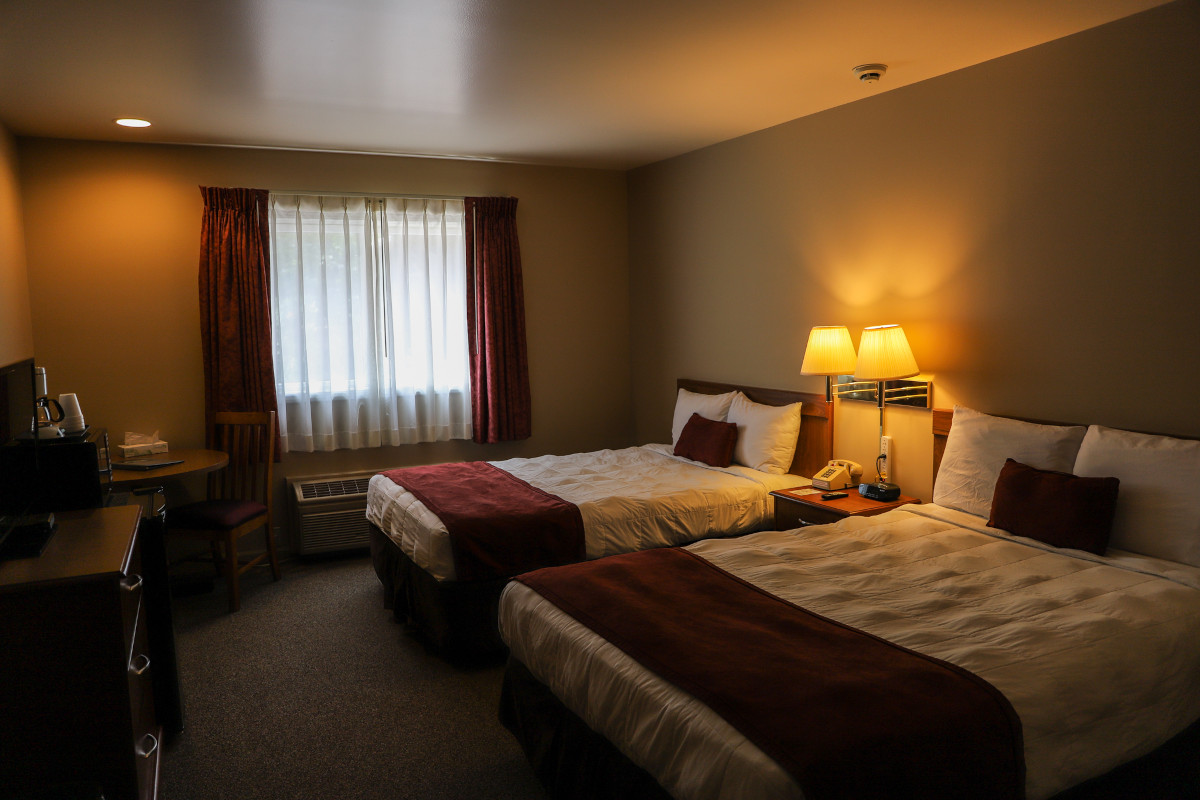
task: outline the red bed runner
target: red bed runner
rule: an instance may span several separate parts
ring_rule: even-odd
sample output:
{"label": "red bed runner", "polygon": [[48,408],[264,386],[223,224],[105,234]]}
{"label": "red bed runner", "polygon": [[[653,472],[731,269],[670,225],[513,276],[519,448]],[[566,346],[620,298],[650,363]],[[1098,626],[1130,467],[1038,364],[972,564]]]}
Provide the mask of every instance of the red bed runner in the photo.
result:
{"label": "red bed runner", "polygon": [[442,521],[449,532],[458,580],[481,580],[508,577],[532,569],[573,563],[585,559],[583,522],[578,507],[538,488],[486,462],[464,462],[397,469],[383,472],[384,476],[408,490]]}
{"label": "red bed runner", "polygon": [[605,638],[647,668],[705,703],[791,774],[809,800],[844,798],[984,799],[1024,797],[1024,762],[1020,721],[1007,699],[986,681],[961,668],[906,649],[785,602],[682,549],[666,547],[525,574],[517,578]]}

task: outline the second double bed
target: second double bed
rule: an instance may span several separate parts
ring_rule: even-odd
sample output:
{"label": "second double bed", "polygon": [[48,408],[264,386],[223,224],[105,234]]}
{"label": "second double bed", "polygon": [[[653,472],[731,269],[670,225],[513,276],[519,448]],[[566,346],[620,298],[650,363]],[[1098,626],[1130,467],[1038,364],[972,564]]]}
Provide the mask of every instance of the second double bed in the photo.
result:
{"label": "second double bed", "polygon": [[[575,556],[522,552],[499,547],[474,561],[465,560],[446,523],[405,482],[406,472],[383,473],[372,478],[367,498],[373,561],[385,591],[385,599],[398,616],[413,624],[438,650],[449,655],[474,655],[502,648],[495,623],[499,593],[511,576],[538,567],[691,542],[707,537],[736,535],[769,527],[774,513],[770,491],[803,485],[829,458],[832,436],[829,406],[821,395],[685,380],[678,381],[675,439],[691,401],[701,408],[716,402],[715,419],[724,417],[735,394],[746,411],[764,418],[791,407],[799,416],[799,426],[742,425],[743,438],[751,440],[757,429],[777,437],[780,430],[786,431],[787,446],[776,448],[776,469],[766,469],[752,453],[742,450],[742,463],[710,464],[677,455],[673,445],[657,444],[614,450],[493,462],[480,475],[491,475],[490,466],[515,480],[577,508],[582,524],[582,546]],[[483,497],[463,503],[468,518],[489,513]]]}

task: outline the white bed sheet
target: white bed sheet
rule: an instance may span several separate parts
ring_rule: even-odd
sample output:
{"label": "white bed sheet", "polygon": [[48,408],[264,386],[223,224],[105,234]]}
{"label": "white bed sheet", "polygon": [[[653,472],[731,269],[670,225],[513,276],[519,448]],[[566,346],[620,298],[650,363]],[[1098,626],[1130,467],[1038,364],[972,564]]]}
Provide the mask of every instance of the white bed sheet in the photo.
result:
{"label": "white bed sheet", "polygon": [[[670,444],[653,444],[636,447],[566,455],[489,462],[536,487],[579,506],[584,526],[587,559],[656,547],[685,544],[707,536],[743,533],[762,529],[773,522],[773,500],[770,491],[810,484],[808,479],[793,475],[773,475],[738,465],[722,469],[672,455]],[[439,581],[456,579],[449,535],[444,524],[410,492],[379,474],[369,482],[366,518],[387,534],[411,560]]]}
{"label": "white bed sheet", "polygon": [[[981,518],[928,504],[799,531],[754,533],[734,540],[708,540],[688,548],[732,573],[813,611],[971,670],[1005,693],[1023,722],[1029,800],[1043,799],[1156,748],[1200,715],[1200,569],[1130,554],[1106,558],[1029,544],[985,526]],[[499,617],[501,632],[513,653],[572,710],[680,798],[801,798],[801,791],[781,768],[711,710],[660,679],[524,585],[513,582],[504,590]]]}

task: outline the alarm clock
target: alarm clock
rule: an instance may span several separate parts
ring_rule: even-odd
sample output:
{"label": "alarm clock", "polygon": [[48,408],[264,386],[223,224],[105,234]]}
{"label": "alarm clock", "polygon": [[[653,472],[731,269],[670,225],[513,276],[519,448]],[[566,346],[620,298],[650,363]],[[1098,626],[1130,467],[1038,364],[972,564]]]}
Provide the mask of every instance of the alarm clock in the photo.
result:
{"label": "alarm clock", "polygon": [[871,483],[863,483],[859,485],[859,492],[862,496],[872,500],[888,502],[898,499],[900,495],[900,488],[898,485],[881,481]]}

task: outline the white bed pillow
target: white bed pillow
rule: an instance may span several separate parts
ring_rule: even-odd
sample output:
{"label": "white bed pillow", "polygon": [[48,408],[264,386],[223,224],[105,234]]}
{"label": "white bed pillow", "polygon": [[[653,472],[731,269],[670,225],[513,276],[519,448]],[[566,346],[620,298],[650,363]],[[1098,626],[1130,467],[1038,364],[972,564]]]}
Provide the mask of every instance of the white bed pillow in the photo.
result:
{"label": "white bed pillow", "polygon": [[693,413],[699,413],[702,417],[721,422],[726,421],[727,414],[734,397],[741,392],[733,391],[716,395],[695,393],[681,388],[678,392],[672,423],[672,446],[676,445],[683,429]]}
{"label": "white bed pillow", "polygon": [[1071,472],[1082,440],[1087,430],[1084,426],[1064,426],[1044,425],[987,415],[963,406],[954,406],[952,425],[934,487],[933,502],[983,517],[989,517],[997,479],[1008,457],[1037,469]]}
{"label": "white bed pillow", "polygon": [[1110,547],[1200,567],[1200,458],[1200,442],[1119,430],[1093,425],[1087,431],[1074,466],[1074,473],[1081,476],[1117,477],[1120,481]]}
{"label": "white bed pillow", "polygon": [[801,402],[782,406],[774,406],[755,403],[738,391],[729,408],[726,421],[738,425],[738,434],[734,451],[734,462],[771,474],[785,474],[793,461],[801,422]]}

